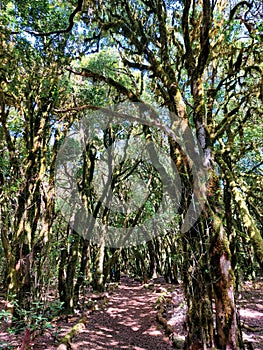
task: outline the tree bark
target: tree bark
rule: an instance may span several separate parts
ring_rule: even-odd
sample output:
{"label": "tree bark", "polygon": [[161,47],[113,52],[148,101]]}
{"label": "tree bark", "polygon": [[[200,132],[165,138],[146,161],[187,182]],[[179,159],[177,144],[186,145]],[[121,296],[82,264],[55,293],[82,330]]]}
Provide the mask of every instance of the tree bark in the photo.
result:
{"label": "tree bark", "polygon": [[59,265],[58,276],[58,285],[60,300],[63,304],[63,309],[66,314],[70,314],[74,312],[74,307],[78,301],[74,296],[74,283],[76,272],[76,267],[78,259],[78,253],[80,236],[68,225],[68,238],[71,242],[70,244],[69,251],[66,247],[61,250],[61,256]]}

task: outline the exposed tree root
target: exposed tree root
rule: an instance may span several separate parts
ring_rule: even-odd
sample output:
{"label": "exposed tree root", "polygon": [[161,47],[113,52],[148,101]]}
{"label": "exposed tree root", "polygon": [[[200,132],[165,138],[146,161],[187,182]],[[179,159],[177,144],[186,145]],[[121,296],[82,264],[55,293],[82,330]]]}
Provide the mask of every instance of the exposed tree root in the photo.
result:
{"label": "exposed tree root", "polygon": [[262,330],[262,328],[257,327],[253,327],[245,323],[243,322],[245,321],[241,322],[241,327],[251,332],[261,332]]}
{"label": "exposed tree root", "polygon": [[[159,299],[161,304],[159,307],[156,317],[157,322],[161,324],[163,327],[166,335],[171,339],[173,344],[173,348],[178,349],[183,349],[184,341],[180,338],[175,336],[174,331],[172,327],[168,322],[169,321],[165,318],[166,312],[166,305],[170,303],[171,302],[171,298],[168,294],[160,299]],[[163,289],[158,289],[157,292],[166,293],[167,293],[167,291]]]}
{"label": "exposed tree root", "polygon": [[85,329],[87,321],[87,319],[86,318],[82,318],[76,325],[72,327],[70,331],[61,339],[60,344],[57,349],[58,350],[66,350],[71,349],[71,344],[70,344],[73,338],[77,336],[81,331],[81,330]]}
{"label": "exposed tree root", "polygon": [[169,336],[172,334],[173,334],[173,330],[171,326],[169,325],[167,321],[163,316],[164,312],[165,314],[165,309],[162,307],[161,307],[157,314],[156,318],[158,322],[162,325],[164,329],[166,334]]}

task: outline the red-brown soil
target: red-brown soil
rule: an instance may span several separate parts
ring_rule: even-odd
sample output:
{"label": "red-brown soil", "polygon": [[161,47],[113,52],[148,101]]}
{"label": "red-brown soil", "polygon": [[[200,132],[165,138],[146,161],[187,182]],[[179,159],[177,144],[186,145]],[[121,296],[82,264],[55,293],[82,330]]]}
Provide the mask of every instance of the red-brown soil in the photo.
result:
{"label": "red-brown soil", "polygon": [[[168,285],[161,278],[147,288],[127,277],[123,277],[117,289],[106,294],[107,298],[102,299],[95,303],[92,312],[87,308],[80,313],[71,316],[67,319],[58,317],[52,324],[52,329],[46,330],[44,335],[39,335],[31,342],[31,348],[38,350],[56,350],[60,340],[75,325],[84,317],[85,325],[71,341],[72,350],[79,349],[103,350],[103,349],[164,350],[172,349],[172,343],[168,336],[164,334],[162,326],[157,323],[156,319],[158,303],[156,299],[161,300],[163,295],[170,297],[170,302],[167,306],[164,316],[172,327],[177,338],[183,340],[185,335],[183,326],[186,308],[181,287]],[[242,292],[238,302],[243,330],[243,335],[248,349],[263,350],[263,281],[244,283]],[[12,335],[7,332],[7,325],[4,321],[0,326],[0,349],[17,349],[21,346],[23,335]],[[5,308],[5,301],[1,299],[1,309]],[[84,299],[90,300],[88,293]]]}

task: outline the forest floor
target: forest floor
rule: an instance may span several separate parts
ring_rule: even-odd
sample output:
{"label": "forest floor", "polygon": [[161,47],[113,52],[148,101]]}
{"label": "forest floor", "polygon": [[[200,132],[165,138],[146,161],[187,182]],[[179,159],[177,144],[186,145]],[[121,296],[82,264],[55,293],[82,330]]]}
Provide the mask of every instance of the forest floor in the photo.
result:
{"label": "forest floor", "polygon": [[[175,344],[179,349],[185,336],[184,323],[186,307],[181,286],[175,286],[165,283],[161,277],[145,286],[127,277],[122,277],[121,282],[118,286],[111,284],[108,292],[99,295],[89,292],[83,300],[84,310],[66,318],[58,317],[53,320],[51,329],[46,329],[44,334],[40,335],[36,331],[31,344],[31,349],[42,350],[46,349],[53,350],[57,349],[63,350],[68,348],[64,345],[60,345],[64,337],[71,332],[70,346],[72,350],[82,349],[101,350],[105,349],[162,350],[172,349],[172,338],[176,340]],[[263,350],[263,279],[256,282],[244,282],[238,302],[244,339],[247,345],[247,349]],[[0,349],[15,349],[23,350],[28,348],[21,346],[26,335],[12,335],[7,332],[7,323],[3,322],[0,326]],[[166,334],[162,325],[155,320],[162,309],[161,319],[173,330],[173,337]],[[0,311],[5,307],[6,301],[0,298]]]}

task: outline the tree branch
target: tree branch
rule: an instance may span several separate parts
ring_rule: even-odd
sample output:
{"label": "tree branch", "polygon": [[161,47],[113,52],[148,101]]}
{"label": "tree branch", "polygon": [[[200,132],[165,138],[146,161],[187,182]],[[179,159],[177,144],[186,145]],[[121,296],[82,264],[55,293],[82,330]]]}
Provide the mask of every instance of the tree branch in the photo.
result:
{"label": "tree branch", "polygon": [[45,32],[39,32],[26,30],[27,33],[37,36],[41,36],[41,37],[53,35],[57,35],[67,33],[69,33],[72,29],[74,25],[74,19],[76,14],[81,11],[83,3],[84,0],[78,0],[78,2],[77,6],[74,11],[70,14],[69,19],[69,24],[67,28],[55,31]]}
{"label": "tree branch", "polygon": [[239,7],[245,5],[249,7],[249,10],[252,6],[252,4],[251,4],[247,1],[242,1],[240,2],[235,6],[234,7],[230,12],[229,20],[232,20]]}
{"label": "tree branch", "polygon": [[202,25],[200,33],[200,44],[201,48],[200,53],[198,60],[197,74],[200,76],[202,75],[209,55],[210,46],[209,39],[209,33],[211,22],[211,11],[210,0],[204,0],[203,3],[203,16]]}
{"label": "tree branch", "polygon": [[139,98],[133,91],[128,89],[118,82],[113,79],[109,77],[105,77],[105,76],[98,73],[93,72],[87,69],[82,69],[82,71],[80,72],[74,71],[74,70],[70,68],[66,68],[66,70],[76,75],[82,76],[84,77],[96,79],[100,81],[103,81],[111,86],[115,88],[121,93],[125,95],[129,98],[130,101],[135,102],[140,102]]}
{"label": "tree branch", "polygon": [[185,48],[186,52],[185,53],[186,63],[186,67],[189,73],[190,76],[195,68],[195,61],[192,49],[190,40],[189,25],[189,14],[191,2],[189,1],[184,1],[184,7],[182,19],[182,23],[183,33]]}

